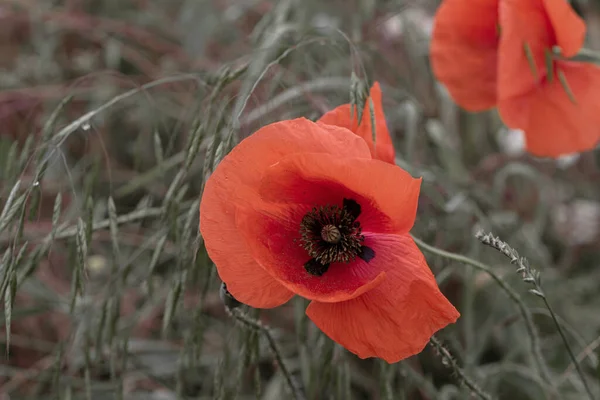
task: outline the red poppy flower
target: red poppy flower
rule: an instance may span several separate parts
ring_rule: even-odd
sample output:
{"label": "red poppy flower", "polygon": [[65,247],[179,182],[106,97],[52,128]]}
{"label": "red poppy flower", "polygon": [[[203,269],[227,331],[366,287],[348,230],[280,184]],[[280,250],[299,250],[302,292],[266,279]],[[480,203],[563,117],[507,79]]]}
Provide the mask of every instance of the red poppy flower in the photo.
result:
{"label": "red poppy flower", "polygon": [[453,99],[466,110],[473,111],[482,111],[496,106],[497,95],[496,90],[499,34],[498,27],[499,16],[498,4],[499,0],[444,0],[439,7],[435,16],[430,49],[431,65],[435,76],[445,85]]}
{"label": "red poppy flower", "polygon": [[[324,114],[318,121],[322,123],[343,127],[348,129],[364,139],[369,147],[372,157],[395,165],[395,152],[387,126],[383,109],[382,100],[382,93],[379,83],[375,82],[370,91],[370,95],[365,104],[360,123],[358,121],[358,114],[356,111],[351,115],[351,104],[346,104],[342,105]],[[375,129],[372,128],[370,101],[372,101],[375,126]],[[375,142],[372,140],[375,133]]]}
{"label": "red poppy flower", "polygon": [[506,126],[525,131],[527,150],[534,155],[556,157],[564,154],[588,150],[594,147],[600,139],[600,99],[597,94],[600,87],[600,68],[594,65],[558,59],[552,55],[552,47],[559,46],[565,58],[574,56],[583,45],[586,25],[565,0],[445,0],[437,13],[431,47],[432,65],[434,72],[458,104],[471,111],[480,111],[496,106]]}
{"label": "red poppy flower", "polygon": [[504,0],[500,4],[500,23],[502,27],[502,39],[500,43],[498,98],[498,109],[507,126],[524,130],[526,134],[526,147],[532,154],[544,156],[554,156],[593,149],[600,139],[600,68],[592,64],[552,59],[552,46],[560,46],[562,53],[565,57],[573,57],[583,45],[585,33],[585,25],[565,0],[532,0],[528,1]]}
{"label": "red poppy flower", "polygon": [[365,141],[345,128],[298,119],[268,125],[244,140],[223,159],[207,182],[200,206],[200,228],[208,253],[231,294],[241,302],[257,308],[270,308],[286,303],[295,293],[312,301],[306,313],[328,336],[362,358],[379,356],[391,363],[420,352],[432,334],[458,318],[459,314],[439,290],[422,254],[408,234],[415,219],[420,182],[399,167],[373,159]]}

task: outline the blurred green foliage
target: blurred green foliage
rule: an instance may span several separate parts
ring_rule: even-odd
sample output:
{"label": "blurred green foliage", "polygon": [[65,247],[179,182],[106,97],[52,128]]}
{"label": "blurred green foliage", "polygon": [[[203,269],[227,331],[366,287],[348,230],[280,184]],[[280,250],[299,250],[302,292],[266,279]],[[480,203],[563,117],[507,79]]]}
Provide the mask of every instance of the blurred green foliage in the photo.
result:
{"label": "blurred green foliage", "polygon": [[[436,1],[368,0],[341,1],[113,0],[2,0],[0,4],[0,274],[2,341],[7,350],[0,354],[0,398],[21,399],[218,399],[241,398],[279,399],[289,395],[287,382],[272,350],[274,341],[290,375],[309,399],[465,399],[472,394],[453,366],[496,399],[584,399],[584,390],[546,308],[502,255],[481,245],[474,235],[478,229],[491,230],[520,251],[541,274],[544,290],[595,394],[599,394],[600,295],[600,189],[597,151],[558,161],[535,159],[515,149],[514,133],[506,132],[494,112],[473,115],[459,110],[431,74],[426,53]],[[198,203],[205,180],[222,157],[240,140],[268,122],[301,116],[315,119],[332,107],[349,101],[352,73],[367,85],[376,80],[382,83],[386,113],[398,155],[397,164],[424,180],[414,235],[430,245],[486,263],[488,273],[452,258],[425,253],[442,289],[462,313],[460,321],[437,335],[452,360],[429,347],[417,356],[394,365],[354,357],[320,333],[304,315],[306,301],[298,298],[275,310],[244,310],[237,319],[229,317],[219,297],[220,282],[198,235]],[[553,387],[545,382],[532,353],[532,326]],[[583,5],[592,32],[597,31],[597,10]],[[522,303],[516,303],[488,272],[501,279]]]}

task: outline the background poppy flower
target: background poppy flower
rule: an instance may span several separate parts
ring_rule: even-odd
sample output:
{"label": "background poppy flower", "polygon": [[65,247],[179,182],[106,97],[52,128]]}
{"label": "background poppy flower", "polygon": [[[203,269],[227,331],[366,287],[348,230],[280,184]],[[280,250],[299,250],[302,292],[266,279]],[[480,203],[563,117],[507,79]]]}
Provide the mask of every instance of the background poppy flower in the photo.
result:
{"label": "background poppy flower", "polygon": [[[379,83],[376,81],[370,90],[370,95],[365,104],[360,123],[358,121],[358,113],[354,112],[351,118],[351,104],[346,104],[342,105],[328,112],[321,117],[318,122],[343,127],[348,129],[364,139],[368,145],[373,158],[381,160],[390,163],[395,164],[395,152],[386,122],[382,102],[382,93]],[[373,102],[376,140],[373,143],[373,133],[369,98]]]}
{"label": "background poppy flower", "polygon": [[502,37],[500,45],[498,94],[499,98],[498,107],[503,120],[508,127],[525,130],[527,150],[534,155],[556,157],[564,154],[588,150],[594,147],[600,139],[600,69],[595,65],[556,59],[552,55],[552,47],[559,46],[564,57],[573,57],[583,45],[586,25],[565,0],[531,0],[527,1],[503,0],[500,4],[500,21],[502,28]]}
{"label": "background poppy flower", "polygon": [[498,25],[498,0],[445,0],[440,5],[435,15],[430,48],[431,65],[435,76],[445,85],[454,101],[468,111],[481,111],[495,107],[497,98],[496,87],[499,36]]}
{"label": "background poppy flower", "polygon": [[200,206],[200,228],[208,253],[231,294],[243,303],[260,308],[274,307],[284,303],[296,294],[311,300],[307,314],[328,336],[362,358],[379,357],[391,363],[420,352],[432,334],[458,318],[459,314],[442,294],[422,254],[408,234],[415,220],[420,183],[399,167],[372,158],[366,142],[345,128],[298,119],[268,125],[244,140],[222,161],[207,182]]}
{"label": "background poppy flower", "polygon": [[527,150],[534,155],[554,157],[593,148],[600,138],[600,102],[596,95],[600,82],[600,69],[594,65],[553,59],[552,48],[558,45],[565,57],[573,57],[583,45],[586,25],[565,0],[445,0],[437,11],[431,46],[431,61],[434,74],[448,89],[453,99],[468,111],[482,111],[496,105],[504,123],[510,128],[524,130]]}

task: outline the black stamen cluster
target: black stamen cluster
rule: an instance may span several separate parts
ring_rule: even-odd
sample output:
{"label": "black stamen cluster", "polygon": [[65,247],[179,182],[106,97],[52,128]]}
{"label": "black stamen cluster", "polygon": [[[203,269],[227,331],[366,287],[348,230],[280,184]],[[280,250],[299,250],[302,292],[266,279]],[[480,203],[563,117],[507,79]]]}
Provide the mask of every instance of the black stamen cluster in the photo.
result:
{"label": "black stamen cluster", "polygon": [[307,272],[319,276],[323,275],[332,263],[348,263],[352,261],[358,256],[369,262],[374,256],[374,250],[362,245],[365,238],[362,234],[360,223],[357,219],[361,212],[361,206],[355,201],[351,199],[344,199],[342,208],[336,205],[328,205],[315,207],[303,217],[300,227],[301,244],[311,258],[304,266]]}

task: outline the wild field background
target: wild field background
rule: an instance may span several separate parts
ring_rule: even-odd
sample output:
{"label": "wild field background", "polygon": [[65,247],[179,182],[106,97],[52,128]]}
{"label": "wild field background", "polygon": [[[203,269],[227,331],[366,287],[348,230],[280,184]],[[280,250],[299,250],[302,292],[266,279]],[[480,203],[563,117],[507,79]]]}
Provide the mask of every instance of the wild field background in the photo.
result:
{"label": "wild field background", "polygon": [[[0,0],[0,294],[3,306],[0,312],[0,399],[141,399],[154,400],[189,399],[457,399],[478,398],[464,377],[494,399],[586,399],[585,389],[546,305],[505,256],[474,237],[480,229],[498,235],[540,272],[542,289],[594,395],[600,398],[600,151],[555,160],[538,160],[524,153],[518,133],[506,131],[495,112],[474,115],[461,111],[433,78],[428,60],[428,42],[437,1],[367,0]],[[388,125],[396,147],[398,164],[423,180],[417,223],[412,233],[429,246],[422,247],[443,291],[462,314],[460,320],[436,335],[441,348],[427,347],[421,354],[391,366],[376,359],[360,360],[326,338],[304,315],[305,301],[299,297],[273,310],[243,310],[237,321],[228,314],[219,294],[220,282],[198,234],[198,204],[204,182],[220,159],[241,139],[267,123],[302,116],[313,119],[349,99],[353,77],[366,83],[381,82]],[[588,24],[590,47],[600,49],[599,3],[590,0],[577,3]],[[297,393],[290,393],[287,377],[297,386]],[[277,358],[282,357],[288,376],[283,374]]]}

